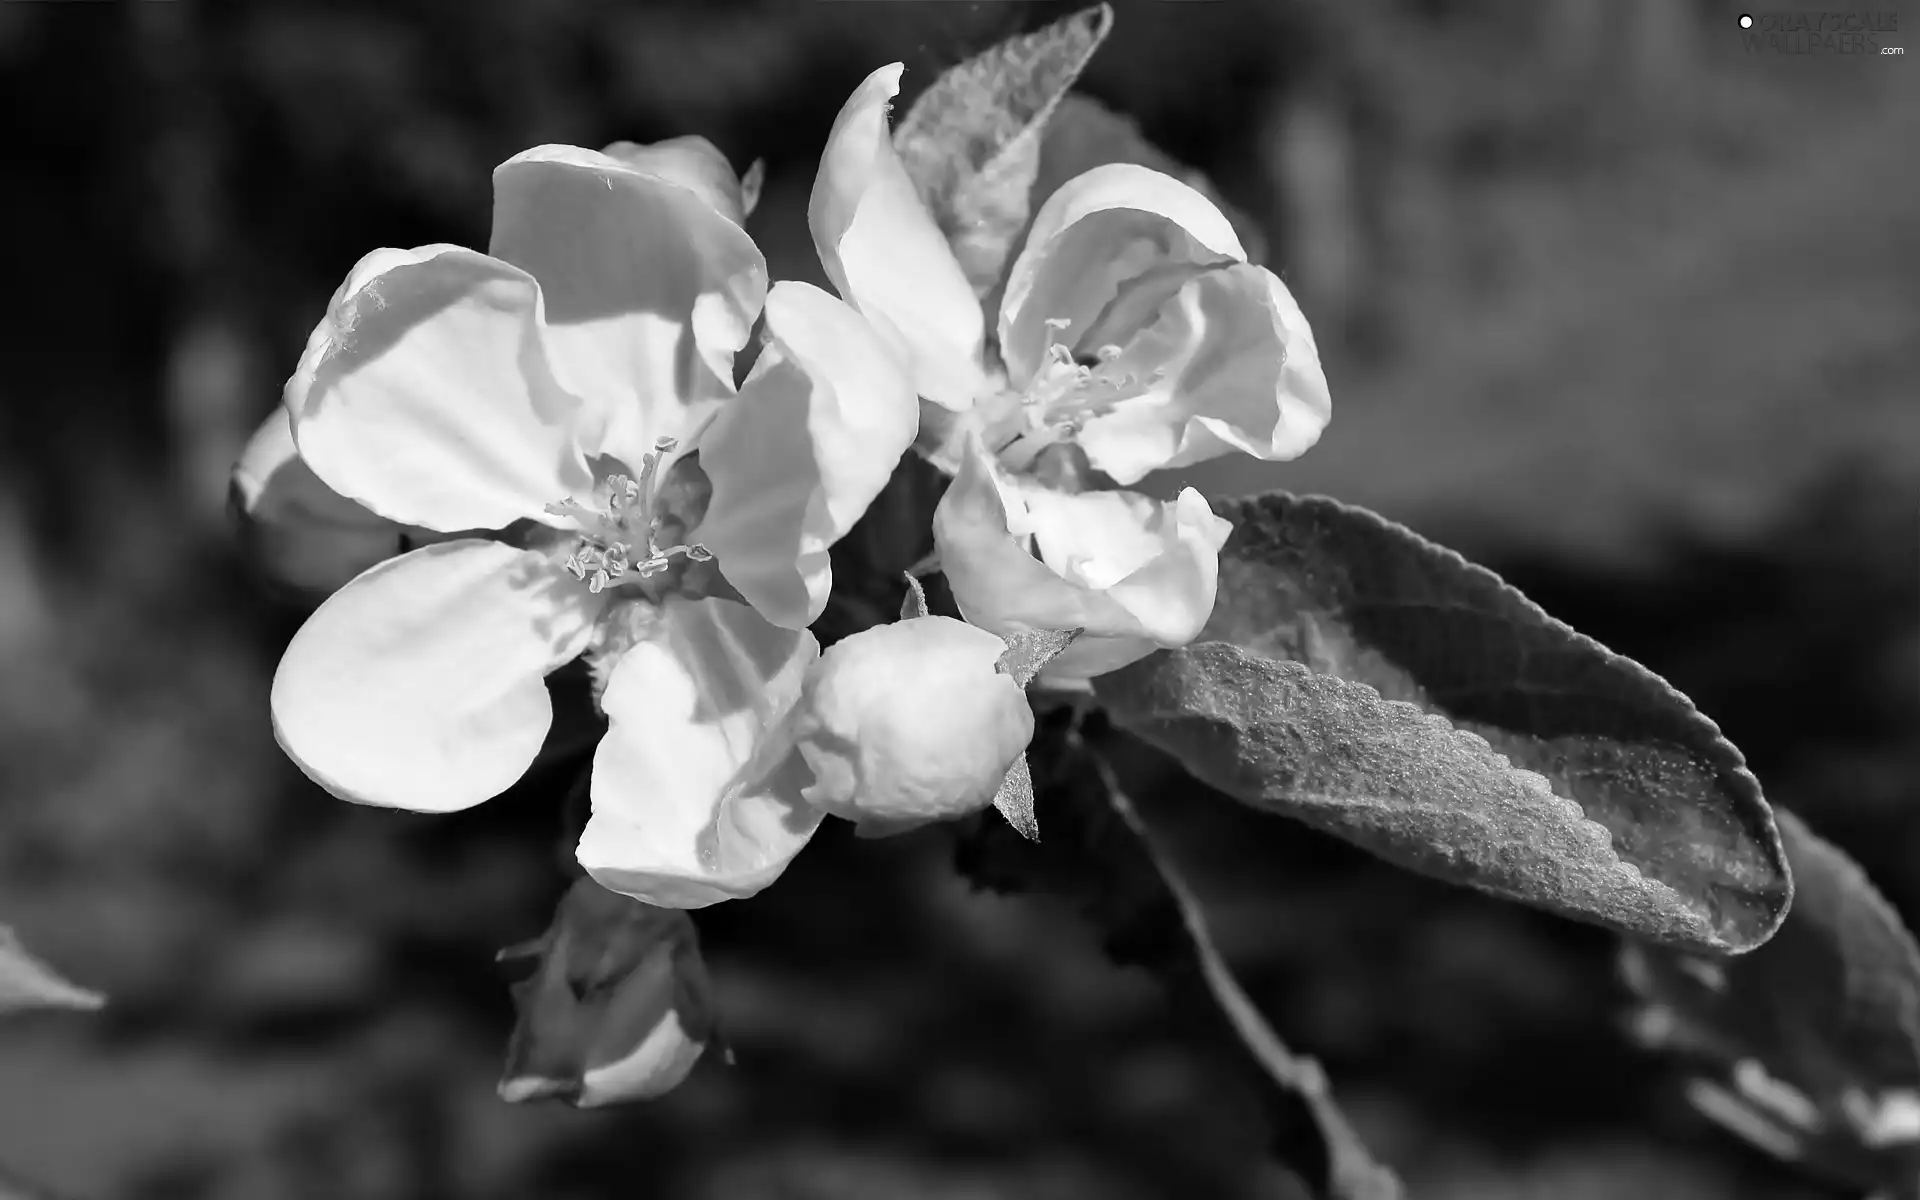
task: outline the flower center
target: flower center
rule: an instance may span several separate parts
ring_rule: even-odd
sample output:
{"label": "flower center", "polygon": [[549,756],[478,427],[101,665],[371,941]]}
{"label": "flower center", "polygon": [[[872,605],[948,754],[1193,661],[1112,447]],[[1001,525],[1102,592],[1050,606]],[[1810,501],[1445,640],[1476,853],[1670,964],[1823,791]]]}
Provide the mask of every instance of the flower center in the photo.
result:
{"label": "flower center", "polygon": [[[1090,356],[1077,356],[1065,342],[1056,341],[1048,347],[1045,360],[1024,388],[1005,392],[987,403],[986,442],[1009,470],[1025,470],[1046,447],[1075,439],[1089,421],[1111,410],[1120,401],[1136,395],[1163,377],[1165,371],[1153,370],[1144,379],[1120,361],[1124,352],[1120,344],[1103,344]],[[1065,318],[1052,318],[1045,324],[1057,333],[1071,324]]]}
{"label": "flower center", "polygon": [[675,439],[662,437],[645,457],[637,479],[620,472],[606,475],[596,483],[594,508],[569,498],[546,506],[547,513],[572,519],[580,535],[563,566],[594,593],[630,580],[645,580],[672,569],[676,557],[693,562],[710,562],[714,555],[701,544],[679,544],[672,540],[685,534],[691,522],[673,510],[671,489],[663,489],[660,467],[663,455],[676,447]]}

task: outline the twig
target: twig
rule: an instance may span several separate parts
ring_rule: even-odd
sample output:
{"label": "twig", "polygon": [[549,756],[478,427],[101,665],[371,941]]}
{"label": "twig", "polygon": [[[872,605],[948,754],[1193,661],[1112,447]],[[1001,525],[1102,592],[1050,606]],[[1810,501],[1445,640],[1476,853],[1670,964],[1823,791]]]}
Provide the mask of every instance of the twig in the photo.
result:
{"label": "twig", "polygon": [[1071,899],[1102,932],[1108,953],[1116,962],[1144,967],[1161,982],[1176,1013],[1210,1050],[1259,1094],[1267,1114],[1271,1153],[1323,1200],[1399,1200],[1403,1193],[1395,1176],[1373,1160],[1329,1091],[1325,1074],[1313,1060],[1292,1053],[1258,1013],[1212,942],[1199,907],[1169,861],[1159,852],[1104,757],[1083,738],[1078,713],[1036,737],[1035,774],[1039,844],[1028,843],[996,817],[984,814],[962,838],[956,864],[978,885],[1000,891],[1049,893]]}

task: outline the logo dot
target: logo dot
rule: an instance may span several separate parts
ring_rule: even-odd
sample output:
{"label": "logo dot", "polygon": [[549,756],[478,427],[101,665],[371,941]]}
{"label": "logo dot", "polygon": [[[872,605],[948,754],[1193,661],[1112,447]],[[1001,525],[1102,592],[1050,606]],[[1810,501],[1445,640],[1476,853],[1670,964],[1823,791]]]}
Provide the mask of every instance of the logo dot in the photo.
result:
{"label": "logo dot", "polygon": [[1738,23],[1741,29],[1751,29],[1754,23],[1754,18],[1748,14],[1743,14],[1738,17]]}

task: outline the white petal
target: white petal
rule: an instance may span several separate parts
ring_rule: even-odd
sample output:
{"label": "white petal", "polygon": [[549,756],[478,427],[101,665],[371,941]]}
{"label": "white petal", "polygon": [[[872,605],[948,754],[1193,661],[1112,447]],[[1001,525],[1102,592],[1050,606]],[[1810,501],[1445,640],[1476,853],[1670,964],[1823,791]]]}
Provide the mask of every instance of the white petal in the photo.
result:
{"label": "white petal", "polygon": [[232,501],[246,558],[272,581],[323,598],[366,569],[401,552],[408,527],[397,524],[338,494],[321,481],[296,453],[288,410],[277,405],[246,445],[232,472]]}
{"label": "white petal", "polygon": [[979,303],[947,241],[920,200],[891,142],[887,118],[889,103],[898,91],[903,64],[895,63],[872,72],[843,106],[830,134],[809,203],[809,225],[826,273],[840,295],[909,349],[918,393],[952,410],[967,407],[984,387],[981,364],[985,320]]}
{"label": "white petal", "polygon": [[550,145],[527,150],[497,167],[491,253],[538,278],[545,300],[547,336],[559,377],[609,419],[594,441],[633,468],[658,436],[682,437],[695,409],[732,392],[732,358],[745,345],[767,291],[765,258],[737,222],[716,206],[710,181],[689,180],[690,150],[658,151],[637,161],[570,146]]}
{"label": "white petal", "polygon": [[840,641],[826,651],[807,681],[799,746],[816,778],[805,794],[808,800],[852,821],[875,820],[890,828],[961,816],[991,804],[1007,772],[1032,739],[1034,719],[1021,684],[995,667],[1008,646],[999,636],[948,617],[926,616],[871,628]]}
{"label": "white petal", "polygon": [[602,153],[626,163],[643,173],[674,183],[693,191],[718,212],[737,225],[744,225],[747,208],[741,180],[724,154],[707,137],[688,135],[645,144],[622,141],[607,145]]}
{"label": "white petal", "polygon": [[1076,438],[1094,466],[1125,486],[1154,470],[1184,466],[1237,450],[1270,462],[1295,458],[1315,444],[1331,417],[1331,398],[1312,334],[1300,308],[1282,282],[1263,267],[1241,264],[1205,272],[1191,279],[1101,372],[1126,374],[1146,385],[1142,390],[1086,424]]}
{"label": "white petal", "polygon": [[969,435],[958,471],[934,513],[933,529],[936,552],[959,609],[969,622],[998,635],[1037,629],[1085,629],[1091,632],[1131,631],[1135,624],[1124,608],[1098,590],[1068,579],[1033,556],[1028,512],[1017,490],[999,474],[977,437]]}
{"label": "white petal", "polygon": [[601,886],[658,906],[691,909],[754,894],[772,882],[811,837],[823,815],[799,798],[807,779],[802,761],[792,752],[788,720],[808,667],[820,653],[812,634],[771,626],[749,607],[728,600],[669,598],[651,634],[619,659],[602,701],[611,725],[595,756],[591,784],[593,812],[578,846],[578,862]]}
{"label": "white petal", "polygon": [[522,517],[540,517],[545,506],[592,483],[576,439],[584,403],[555,382],[541,335],[541,294],[532,277],[511,265],[460,247],[441,245],[410,250],[382,249],[363,257],[337,292],[284,391],[301,457],[333,490],[392,520],[446,532],[502,528]]}
{"label": "white petal", "polygon": [[[688,1076],[706,1048],[706,1042],[691,1037],[678,1010],[668,1006],[638,1044],[620,1047],[623,1056],[614,1059],[615,1048],[609,1047],[600,1053],[608,1056],[602,1065],[591,1067],[582,1073],[578,1107],[589,1108],[658,1098],[679,1086]],[[614,1004],[620,1003],[626,996],[616,996]]]}
{"label": "white petal", "polygon": [[768,620],[787,628],[803,628],[820,615],[832,582],[828,548],[848,531],[882,489],[918,429],[918,402],[903,364],[855,310],[821,290],[805,283],[781,282],[770,293],[766,309],[769,343],[736,399],[727,403],[699,442],[700,463],[714,487],[705,519],[692,538],[713,552],[721,572]]}
{"label": "white petal", "polygon": [[1217,584],[1217,554],[1232,526],[1213,515],[1198,492],[1188,489],[1170,505],[1130,492],[1058,493],[1026,481],[999,479],[978,438],[969,438],[967,454],[934,515],[934,538],[941,565],[962,614],[972,623],[1002,636],[1031,629],[1083,629],[1084,633],[1046,667],[1040,678],[1055,683],[1079,681],[1125,665],[1161,647],[1181,646],[1196,636],[1212,612]]}
{"label": "white petal", "polygon": [[309,776],[338,797],[362,803],[433,812],[457,811],[485,801],[513,784],[536,757],[552,718],[543,676],[583,651],[600,602],[541,555],[495,542],[465,539],[418,549],[368,570],[320,606],[290,642],[273,680],[271,705],[276,735],[285,751]]}
{"label": "white petal", "polygon": [[1128,324],[1109,310],[1118,302],[1148,318],[1197,268],[1246,260],[1245,251],[1224,214],[1200,192],[1168,175],[1131,163],[1113,163],[1088,171],[1062,185],[1042,206],[1010,271],[999,318],[999,339],[1010,378],[1018,385],[1033,376],[1049,346],[1058,342],[1071,348],[1111,340],[1113,326]]}
{"label": "white petal", "polygon": [[1068,578],[1099,589],[1129,615],[1126,626],[1090,630],[1046,666],[1042,680],[1084,679],[1120,667],[1158,648],[1184,646],[1200,633],[1212,613],[1216,596],[1219,550],[1231,532],[1230,523],[1212,514],[1200,492],[1186,488],[1171,504],[1126,491],[1065,494],[1035,488],[1023,490],[1040,558]]}

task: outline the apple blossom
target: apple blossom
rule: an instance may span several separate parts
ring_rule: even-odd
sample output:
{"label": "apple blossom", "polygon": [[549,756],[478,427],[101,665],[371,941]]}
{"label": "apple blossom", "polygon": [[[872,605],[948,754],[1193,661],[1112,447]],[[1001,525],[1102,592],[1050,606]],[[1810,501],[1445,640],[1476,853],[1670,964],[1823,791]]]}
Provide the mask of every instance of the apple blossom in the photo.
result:
{"label": "apple blossom", "polygon": [[1225,533],[1196,492],[1167,503],[1115,490],[1075,495],[1056,480],[1053,460],[1062,452],[1118,485],[1131,485],[1150,473],[1237,451],[1268,460],[1292,459],[1315,443],[1330,416],[1330,398],[1310,328],[1284,283],[1248,258],[1227,217],[1197,190],[1160,172],[1125,162],[1098,167],[1066,182],[1042,205],[1007,275],[995,323],[1001,369],[988,371],[985,323],[974,291],[909,182],[886,136],[886,106],[898,90],[902,67],[896,63],[873,72],[843,108],[821,167],[809,215],[817,247],[839,292],[912,354],[920,394],[930,402],[922,440],[934,461],[960,475],[936,525],[936,550],[964,616],[990,630],[1008,634],[1073,611],[1086,618],[1084,637],[1047,670],[1049,681],[1070,683],[1195,636],[1212,606],[1218,546]]}
{"label": "apple blossom", "polygon": [[[826,550],[870,504],[915,434],[915,399],[903,363],[852,307],[805,283],[766,287],[764,259],[739,225],[717,150],[683,141],[670,155],[608,154],[555,145],[528,150],[499,167],[490,254],[445,245],[372,252],[355,267],[315,332],[284,394],[300,459],[332,491],[393,522],[456,536],[372,566],[322,604],[286,649],[271,694],[276,735],[291,758],[332,793],[359,802],[443,813],[476,805],[512,785],[535,757],[552,719],[543,676],[585,652],[600,665],[609,727],[592,765],[593,812],[577,852],[583,867],[608,888],[664,906],[695,907],[758,890],[778,874],[819,823],[788,766],[783,723],[819,646],[805,628],[822,610],[831,580]],[[764,301],[767,344],[735,396],[731,358],[744,344]]]}

